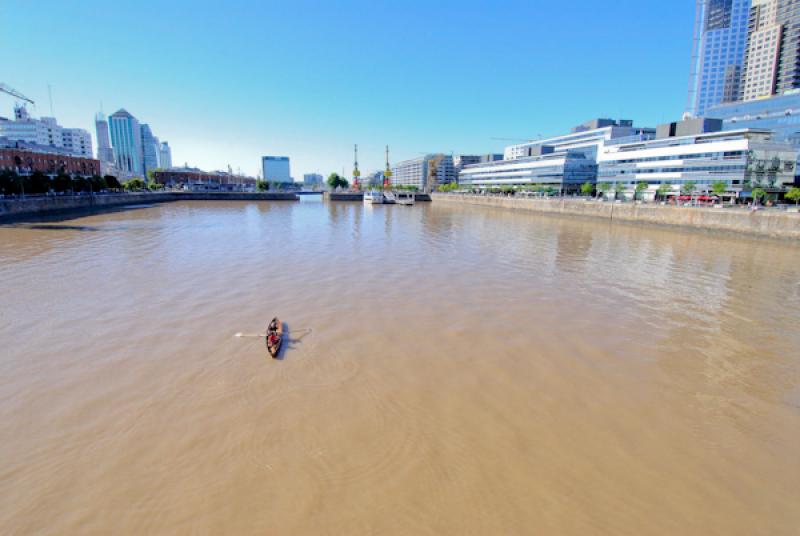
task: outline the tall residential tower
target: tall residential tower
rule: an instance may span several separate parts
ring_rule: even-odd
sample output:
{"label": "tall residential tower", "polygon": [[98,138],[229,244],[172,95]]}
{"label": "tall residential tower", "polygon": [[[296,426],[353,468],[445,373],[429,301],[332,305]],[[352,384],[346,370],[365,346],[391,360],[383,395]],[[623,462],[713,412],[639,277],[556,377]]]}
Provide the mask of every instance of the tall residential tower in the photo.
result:
{"label": "tall residential tower", "polygon": [[692,61],[687,106],[687,111],[694,116],[703,116],[708,108],[721,103],[736,101],[740,99],[744,60],[747,43],[751,0],[697,0]]}

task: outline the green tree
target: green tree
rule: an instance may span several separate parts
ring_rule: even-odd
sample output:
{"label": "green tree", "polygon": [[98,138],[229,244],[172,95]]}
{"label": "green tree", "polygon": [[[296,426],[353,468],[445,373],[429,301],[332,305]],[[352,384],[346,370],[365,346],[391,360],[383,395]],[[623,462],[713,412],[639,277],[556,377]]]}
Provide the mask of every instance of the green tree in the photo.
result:
{"label": "green tree", "polygon": [[59,173],[53,180],[52,184],[53,188],[56,192],[64,192],[72,189],[72,182],[71,178],[67,175],[63,173]]}
{"label": "green tree", "polygon": [[614,193],[615,193],[614,197],[615,201],[619,195],[623,195],[623,199],[624,201],[624,193],[626,189],[626,188],[625,184],[621,182],[617,182],[614,186]]}
{"label": "green tree", "polygon": [[760,188],[756,188],[754,189],[753,189],[751,194],[753,198],[756,205],[758,205],[760,200],[766,196],[766,192],[764,189]]}
{"label": "green tree", "polygon": [[587,181],[581,185],[580,190],[582,194],[587,196],[591,196],[594,191],[595,187],[592,183]]}
{"label": "green tree", "polygon": [[124,189],[128,191],[136,191],[144,189],[146,185],[144,179],[138,178],[133,178],[127,181],[123,185]]}
{"label": "green tree", "polygon": [[103,178],[107,184],[107,188],[120,190],[122,186],[116,177],[112,175],[105,175]]}
{"label": "green tree", "polygon": [[261,180],[257,180],[256,183],[256,188],[258,192],[264,192],[269,191],[270,187],[269,183],[267,181]]}
{"label": "green tree", "polygon": [[641,197],[642,192],[643,192],[648,189],[648,183],[643,181],[641,181],[636,184],[635,189],[634,199],[638,198],[636,197]]}
{"label": "green tree", "polygon": [[346,188],[349,186],[349,182],[344,178],[340,176],[335,172],[330,174],[327,180],[327,183],[331,190],[334,190],[338,188]]}
{"label": "green tree", "polygon": [[598,184],[597,189],[604,197],[611,188],[611,183],[607,182],[602,182]]}
{"label": "green tree", "polygon": [[793,187],[785,194],[785,198],[791,201],[795,201],[796,205],[800,205],[800,188],[796,187]]}
{"label": "green tree", "polygon": [[716,196],[721,196],[727,191],[728,187],[727,183],[723,181],[716,181],[712,183],[712,190]]}
{"label": "green tree", "polygon": [[666,199],[668,194],[672,191],[672,184],[668,182],[659,185],[657,189],[657,196],[661,197],[662,199]]}
{"label": "green tree", "polygon": [[681,191],[687,195],[692,195],[696,188],[696,183],[693,181],[686,181],[681,187]]}

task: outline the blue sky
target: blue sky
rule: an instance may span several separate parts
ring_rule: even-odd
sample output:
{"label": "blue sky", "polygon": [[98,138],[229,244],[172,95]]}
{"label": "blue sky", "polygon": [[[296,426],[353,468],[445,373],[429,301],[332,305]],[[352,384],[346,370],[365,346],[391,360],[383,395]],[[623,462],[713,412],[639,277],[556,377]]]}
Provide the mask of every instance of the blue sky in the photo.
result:
{"label": "blue sky", "polygon": [[[47,84],[51,84],[55,114],[62,125],[94,130],[93,118],[101,103],[107,114],[124,107],[172,145],[174,162],[214,170],[228,166],[256,175],[262,154],[289,155],[296,180],[307,172],[352,171],[352,143],[359,143],[362,171],[382,168],[384,144],[392,146],[392,160],[411,158],[425,152],[496,153],[511,142],[491,138],[532,138],[563,133],[574,125],[597,116],[631,118],[643,126],[680,118],[686,101],[694,4],[693,0],[645,1],[638,0],[512,1],[347,1],[188,1],[0,0],[0,80],[37,100],[35,115],[49,115]],[[14,99],[0,94],[0,115],[11,116]]]}

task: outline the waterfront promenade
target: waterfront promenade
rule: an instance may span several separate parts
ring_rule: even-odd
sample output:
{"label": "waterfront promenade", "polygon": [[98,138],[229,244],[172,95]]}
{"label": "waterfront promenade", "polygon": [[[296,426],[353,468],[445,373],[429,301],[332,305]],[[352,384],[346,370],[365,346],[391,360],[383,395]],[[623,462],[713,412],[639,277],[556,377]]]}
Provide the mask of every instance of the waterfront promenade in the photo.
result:
{"label": "waterfront promenade", "polygon": [[298,201],[300,196],[293,192],[265,192],[261,193],[227,192],[222,193],[210,192],[146,192],[84,195],[30,196],[23,198],[0,199],[0,221],[32,216],[53,214],[74,211],[119,207],[123,206],[180,201]]}
{"label": "waterfront promenade", "polygon": [[755,236],[785,239],[800,239],[800,213],[774,210],[764,210],[754,211],[731,207],[717,208],[668,206],[652,203],[647,204],[630,202],[605,202],[587,198],[527,198],[503,196],[435,193],[431,196],[435,203],[475,205],[533,212],[551,215],[594,218],[614,222],[645,224],[710,231],[721,231]]}

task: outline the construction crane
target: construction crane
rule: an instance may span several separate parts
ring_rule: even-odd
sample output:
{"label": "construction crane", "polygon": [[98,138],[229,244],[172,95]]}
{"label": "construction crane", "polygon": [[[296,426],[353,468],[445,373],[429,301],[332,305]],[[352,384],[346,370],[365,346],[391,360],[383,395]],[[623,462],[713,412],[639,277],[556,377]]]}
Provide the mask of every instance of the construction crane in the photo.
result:
{"label": "construction crane", "polygon": [[0,92],[2,92],[12,96],[16,98],[27,102],[35,106],[35,102],[31,99],[3,83],[0,82]]}

